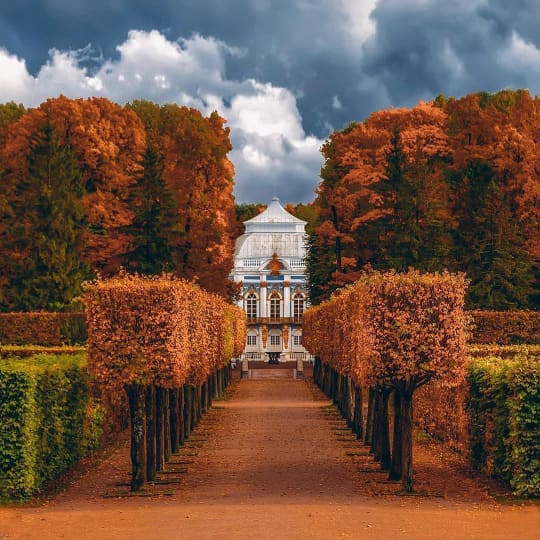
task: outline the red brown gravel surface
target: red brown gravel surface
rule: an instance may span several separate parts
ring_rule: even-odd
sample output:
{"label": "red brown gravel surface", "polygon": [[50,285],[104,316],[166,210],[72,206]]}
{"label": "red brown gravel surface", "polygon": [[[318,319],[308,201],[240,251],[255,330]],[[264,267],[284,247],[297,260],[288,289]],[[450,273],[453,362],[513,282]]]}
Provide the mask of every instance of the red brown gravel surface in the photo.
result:
{"label": "red brown gravel surface", "polygon": [[0,539],[51,539],[273,539],[435,539],[540,540],[540,509],[534,503],[499,504],[489,494],[486,488],[468,474],[451,454],[429,441],[417,441],[415,451],[417,496],[396,495],[399,485],[387,482],[360,444],[356,442],[332,407],[312,385],[290,379],[266,379],[236,382],[230,399],[220,402],[204,419],[173,468],[187,467],[188,474],[171,475],[179,483],[163,486],[152,497],[125,497],[126,489],[116,484],[128,481],[128,449],[126,445],[74,483],[63,493],[40,507],[0,507]]}

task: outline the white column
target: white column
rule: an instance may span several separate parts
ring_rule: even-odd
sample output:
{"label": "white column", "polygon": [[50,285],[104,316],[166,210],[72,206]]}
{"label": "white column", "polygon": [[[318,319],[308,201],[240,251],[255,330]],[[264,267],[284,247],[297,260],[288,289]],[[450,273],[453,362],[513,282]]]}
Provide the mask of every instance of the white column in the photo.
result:
{"label": "white column", "polygon": [[264,287],[261,283],[260,293],[259,306],[259,316],[262,317],[266,317],[267,292],[266,283],[267,282],[261,282],[265,284],[264,285]]}
{"label": "white column", "polygon": [[285,283],[284,290],[284,317],[291,317],[291,297],[290,295],[291,291],[290,286],[290,282],[286,281]]}

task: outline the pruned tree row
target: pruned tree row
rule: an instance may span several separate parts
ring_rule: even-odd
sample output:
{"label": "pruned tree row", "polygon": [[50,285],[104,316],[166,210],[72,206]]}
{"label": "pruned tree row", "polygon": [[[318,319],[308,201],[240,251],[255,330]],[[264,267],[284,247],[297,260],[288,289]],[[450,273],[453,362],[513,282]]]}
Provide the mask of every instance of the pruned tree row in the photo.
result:
{"label": "pruned tree row", "polygon": [[[437,273],[423,274],[411,269],[408,273],[373,273],[364,275],[354,284],[335,293],[329,300],[318,306],[310,308],[303,316],[303,340],[307,349],[318,357],[314,370],[314,379],[324,392],[333,399],[359,438],[368,444],[383,470],[388,470],[390,479],[402,481],[403,488],[409,492],[413,490],[412,453],[413,398],[416,389],[437,378],[439,384],[451,386],[459,383],[464,377],[467,328],[467,317],[464,311],[464,298],[467,282],[463,274]],[[394,412],[392,445],[390,449],[389,422],[389,401],[392,397]],[[364,421],[362,412],[364,399],[368,400],[367,416]]]}
{"label": "pruned tree row", "polygon": [[168,276],[144,277],[136,275],[123,274],[107,280],[99,280],[87,285],[85,299],[88,327],[88,368],[97,380],[113,392],[125,390],[128,398],[131,422],[132,489],[137,490],[155,478],[156,472],[163,470],[171,454],[177,451],[211,405],[213,398],[220,397],[231,378],[230,360],[242,352],[245,336],[245,316],[242,310],[227,303],[217,295],[206,292],[194,284]]}

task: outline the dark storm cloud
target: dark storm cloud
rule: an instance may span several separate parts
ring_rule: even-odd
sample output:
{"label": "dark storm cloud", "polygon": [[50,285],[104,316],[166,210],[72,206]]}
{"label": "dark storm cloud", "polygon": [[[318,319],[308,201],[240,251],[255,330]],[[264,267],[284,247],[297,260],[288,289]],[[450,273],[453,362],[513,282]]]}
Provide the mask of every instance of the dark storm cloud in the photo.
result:
{"label": "dark storm cloud", "polygon": [[[158,30],[171,41],[197,34],[217,39],[238,50],[237,54],[224,54],[224,79],[240,89],[248,79],[288,89],[295,97],[304,133],[323,139],[334,128],[340,129],[352,120],[364,119],[375,109],[391,106],[411,106],[421,99],[429,100],[439,93],[458,96],[478,90],[496,91],[505,87],[527,87],[536,95],[540,87],[540,1],[533,0],[379,0],[370,16],[375,30],[370,36],[369,24],[358,27],[351,16],[365,18],[374,0],[200,0],[23,0],[0,3],[0,46],[24,59],[31,74],[36,75],[48,58],[48,49],[77,50],[91,43],[95,51],[93,59],[87,54],[81,65],[98,72],[103,59],[117,61],[121,54],[116,48],[125,41],[130,30]],[[238,127],[233,139],[241,146],[235,147],[238,193],[241,200],[263,200],[277,193],[284,200],[309,200],[322,163],[303,150],[300,134],[293,141],[285,138],[282,147],[265,154],[268,141]],[[225,109],[230,109],[234,95],[223,95]]]}

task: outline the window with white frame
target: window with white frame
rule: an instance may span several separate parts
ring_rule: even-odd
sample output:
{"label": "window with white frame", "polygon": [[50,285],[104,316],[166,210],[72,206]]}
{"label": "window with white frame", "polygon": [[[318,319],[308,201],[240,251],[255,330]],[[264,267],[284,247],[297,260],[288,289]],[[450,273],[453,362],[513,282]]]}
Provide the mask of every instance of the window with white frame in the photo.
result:
{"label": "window with white frame", "polygon": [[246,313],[248,318],[256,318],[257,316],[257,298],[255,294],[251,293],[246,296]]}
{"label": "window with white frame", "polygon": [[281,297],[277,291],[273,291],[269,296],[270,304],[270,316],[273,320],[281,317]]}
{"label": "window with white frame", "polygon": [[302,315],[304,310],[304,306],[305,300],[304,295],[300,293],[296,293],[293,298],[293,311],[294,317],[295,319],[299,319]]}
{"label": "window with white frame", "polygon": [[302,343],[301,335],[294,335],[293,338],[293,344],[296,345],[301,345]]}
{"label": "window with white frame", "polygon": [[248,335],[247,338],[247,345],[255,346],[257,343],[257,336],[255,335]]}
{"label": "window with white frame", "polygon": [[271,335],[270,338],[270,344],[273,345],[280,345],[281,341],[281,336],[279,335]]}

